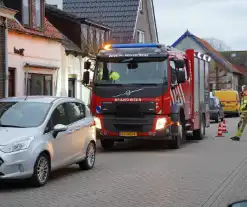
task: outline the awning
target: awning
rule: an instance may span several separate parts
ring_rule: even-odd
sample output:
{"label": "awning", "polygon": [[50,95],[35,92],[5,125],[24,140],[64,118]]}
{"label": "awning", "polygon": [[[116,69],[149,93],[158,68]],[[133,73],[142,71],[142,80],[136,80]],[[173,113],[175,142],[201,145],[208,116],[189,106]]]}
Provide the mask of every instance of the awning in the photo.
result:
{"label": "awning", "polygon": [[68,78],[71,79],[77,79],[77,74],[68,74]]}
{"label": "awning", "polygon": [[30,63],[26,62],[24,65],[24,67],[40,68],[45,69],[56,70],[60,68],[61,67],[59,67],[55,65],[49,65],[38,63]]}

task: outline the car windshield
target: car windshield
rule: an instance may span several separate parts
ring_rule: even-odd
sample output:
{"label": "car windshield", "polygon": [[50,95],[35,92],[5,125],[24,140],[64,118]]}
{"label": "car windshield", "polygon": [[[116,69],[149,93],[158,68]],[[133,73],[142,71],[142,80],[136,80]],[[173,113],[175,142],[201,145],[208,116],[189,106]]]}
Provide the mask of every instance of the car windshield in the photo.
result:
{"label": "car windshield", "polygon": [[50,105],[49,103],[29,102],[0,102],[0,127],[14,127],[23,128],[36,127],[43,123],[44,120],[48,111],[49,111]]}
{"label": "car windshield", "polygon": [[102,85],[107,84],[105,85],[112,84],[162,84],[167,83],[167,67],[168,63],[166,58],[123,58],[116,60],[112,59],[108,59],[103,61],[99,61],[96,65],[96,71],[94,81],[96,85],[98,84]]}

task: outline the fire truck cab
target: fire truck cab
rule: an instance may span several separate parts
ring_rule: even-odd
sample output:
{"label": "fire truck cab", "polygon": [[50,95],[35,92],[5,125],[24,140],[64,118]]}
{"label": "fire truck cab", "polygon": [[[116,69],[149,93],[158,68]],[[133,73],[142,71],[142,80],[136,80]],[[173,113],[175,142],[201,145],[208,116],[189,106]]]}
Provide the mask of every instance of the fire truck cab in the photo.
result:
{"label": "fire truck cab", "polygon": [[[95,64],[91,98],[91,110],[95,118],[97,133],[97,138],[101,140],[102,148],[109,149],[113,147],[115,142],[127,139],[160,140],[167,142],[170,148],[177,149],[189,137],[196,139],[202,139],[205,134],[205,127],[208,127],[210,122],[209,111],[209,95],[208,76],[209,56],[198,53],[193,50],[189,50],[183,52],[176,49],[159,44],[115,44],[106,46],[97,54]],[[89,72],[85,71],[83,80],[84,84],[89,84]],[[87,70],[90,68],[90,62],[86,62],[84,68]]]}

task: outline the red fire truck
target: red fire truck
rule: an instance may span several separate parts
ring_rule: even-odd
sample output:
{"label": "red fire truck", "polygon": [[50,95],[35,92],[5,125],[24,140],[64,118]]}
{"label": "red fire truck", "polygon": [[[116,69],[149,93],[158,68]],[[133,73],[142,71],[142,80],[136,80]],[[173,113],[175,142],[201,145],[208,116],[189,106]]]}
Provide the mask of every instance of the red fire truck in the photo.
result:
{"label": "red fire truck", "polygon": [[[96,56],[93,82],[92,83],[91,110],[94,116],[97,130],[97,138],[101,140],[101,144],[104,149],[109,149],[113,147],[115,142],[130,139],[163,140],[167,142],[171,149],[178,149],[186,139],[191,138],[199,140],[203,138],[205,134],[205,128],[210,126],[209,107],[209,91],[208,76],[210,57],[190,49],[183,52],[176,49],[159,44],[114,44],[105,46]],[[89,74],[90,62],[86,62],[84,66],[86,70],[83,79],[84,84],[89,84]]]}

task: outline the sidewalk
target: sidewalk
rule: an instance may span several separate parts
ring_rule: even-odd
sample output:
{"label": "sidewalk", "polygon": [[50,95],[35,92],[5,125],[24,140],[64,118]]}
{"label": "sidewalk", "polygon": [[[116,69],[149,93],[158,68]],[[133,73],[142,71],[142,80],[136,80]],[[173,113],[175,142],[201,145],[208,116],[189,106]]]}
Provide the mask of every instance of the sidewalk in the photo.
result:
{"label": "sidewalk", "polygon": [[[228,177],[222,182],[218,189],[214,192],[212,192],[212,194],[211,198],[207,201],[203,207],[227,207],[227,205],[236,201],[243,200],[247,200],[247,129],[246,129],[242,137],[240,142],[234,142],[233,140],[233,146],[236,145],[241,145],[242,150],[241,151],[246,149],[246,155],[242,156],[242,160],[235,169],[233,169],[231,173],[230,171]],[[224,139],[228,139],[232,136],[234,135],[236,129],[235,124],[232,120],[228,120],[227,126],[228,130],[228,133],[224,135],[226,136],[223,138],[219,138],[225,141]],[[229,159],[229,165],[231,161]]]}

